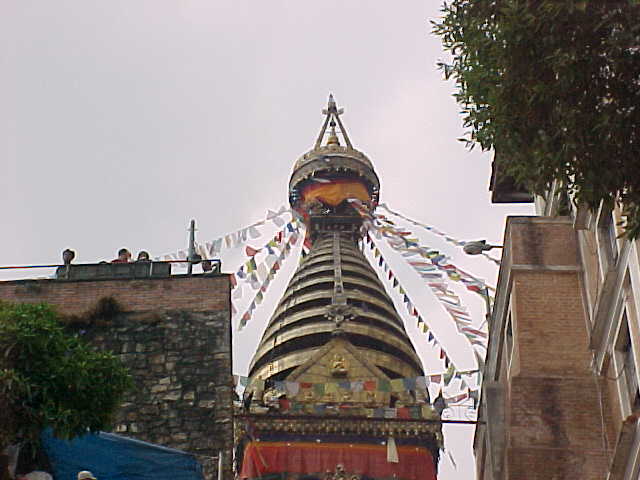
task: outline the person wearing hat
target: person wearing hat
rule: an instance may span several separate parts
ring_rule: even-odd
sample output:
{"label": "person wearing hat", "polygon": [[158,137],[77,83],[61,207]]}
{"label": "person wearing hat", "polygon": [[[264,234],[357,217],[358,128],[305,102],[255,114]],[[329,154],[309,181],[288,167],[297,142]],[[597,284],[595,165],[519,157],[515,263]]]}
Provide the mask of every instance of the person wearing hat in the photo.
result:
{"label": "person wearing hat", "polygon": [[77,475],[77,480],[97,480],[91,471],[80,471]]}

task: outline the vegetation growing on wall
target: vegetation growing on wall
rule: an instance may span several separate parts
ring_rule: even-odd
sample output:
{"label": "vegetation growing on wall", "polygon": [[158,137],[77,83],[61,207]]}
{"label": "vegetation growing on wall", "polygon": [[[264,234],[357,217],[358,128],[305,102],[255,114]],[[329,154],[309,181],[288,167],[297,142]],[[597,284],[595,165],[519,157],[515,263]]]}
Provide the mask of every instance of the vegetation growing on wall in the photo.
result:
{"label": "vegetation growing on wall", "polygon": [[439,64],[447,78],[455,79],[457,86],[456,98],[461,106],[468,135],[463,139],[471,147],[478,143],[484,150],[495,149],[501,170],[535,193],[544,194],[555,178],[579,201],[595,210],[601,201],[622,203],[627,220],[627,234],[636,238],[640,232],[640,2],[635,0],[454,0],[444,4],[442,20],[434,24],[434,30],[452,56],[451,62]]}
{"label": "vegetation growing on wall", "polygon": [[21,441],[36,441],[41,430],[50,426],[58,437],[71,438],[85,433],[108,428],[124,393],[132,384],[129,374],[119,360],[111,353],[97,351],[77,336],[66,332],[55,311],[47,304],[13,304],[0,302],[0,407],[2,411],[0,423],[0,452],[5,445]]}

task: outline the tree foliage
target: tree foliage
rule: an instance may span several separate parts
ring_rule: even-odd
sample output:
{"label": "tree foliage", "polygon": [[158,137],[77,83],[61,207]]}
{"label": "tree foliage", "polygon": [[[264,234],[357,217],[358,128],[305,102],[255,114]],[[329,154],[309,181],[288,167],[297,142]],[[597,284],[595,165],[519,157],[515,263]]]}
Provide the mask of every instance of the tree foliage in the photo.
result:
{"label": "tree foliage", "polygon": [[0,452],[5,444],[23,440],[35,442],[42,428],[50,427],[58,437],[69,438],[108,427],[125,391],[133,385],[126,369],[113,354],[95,350],[76,335],[68,334],[58,319],[56,312],[47,304],[12,304],[0,302],[0,408],[5,420],[0,422]]}
{"label": "tree foliage", "polygon": [[454,78],[457,85],[456,99],[461,106],[468,135],[464,140],[471,147],[478,143],[484,150],[495,149],[501,170],[537,194],[546,192],[555,178],[577,199],[595,210],[602,202],[621,201],[627,221],[627,234],[636,238],[640,232],[640,5],[638,0],[455,0],[444,4],[442,21],[434,23],[434,31],[452,55],[452,62],[439,64],[446,78]]}

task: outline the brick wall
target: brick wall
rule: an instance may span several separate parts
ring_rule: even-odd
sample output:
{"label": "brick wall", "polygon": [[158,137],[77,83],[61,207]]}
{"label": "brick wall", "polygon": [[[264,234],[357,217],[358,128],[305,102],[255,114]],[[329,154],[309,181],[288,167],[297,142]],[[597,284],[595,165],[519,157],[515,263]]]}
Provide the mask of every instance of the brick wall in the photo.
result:
{"label": "brick wall", "polygon": [[[510,299],[505,308],[511,307],[513,327],[514,361],[509,379],[503,373],[498,380],[505,386],[505,471],[507,479],[605,479],[609,466],[613,438],[606,428],[611,426],[611,412],[607,401],[608,384],[592,372],[587,324],[583,302],[581,272],[575,232],[570,221],[556,218],[517,217],[509,218],[505,238],[505,264],[500,275],[509,275],[511,287]],[[497,294],[507,295],[506,291]]]}
{"label": "brick wall", "polygon": [[524,376],[544,376],[591,375],[590,363],[591,357],[582,302],[580,279],[577,272],[533,271],[520,271],[513,274],[512,297],[517,348],[519,352],[519,360],[520,374]]}
{"label": "brick wall", "polygon": [[[226,478],[231,478],[231,465],[233,438],[232,415],[232,381],[230,315],[230,289],[228,276],[197,275],[189,277],[79,281],[55,280],[39,280],[0,282],[0,299],[18,302],[46,302],[54,305],[69,323],[69,328],[81,334],[98,348],[114,351],[129,369],[134,379],[135,387],[127,396],[116,417],[113,430],[117,433],[196,454],[205,469],[206,478],[213,478],[216,474],[218,452],[222,450]],[[92,312],[99,300],[106,297],[113,297],[123,310],[107,319],[85,314]]]}
{"label": "brick wall", "polygon": [[60,312],[66,315],[73,314],[82,314],[94,307],[99,298],[113,296],[126,312],[173,310],[184,309],[194,311],[229,309],[229,281],[227,275],[214,276],[196,275],[191,277],[176,276],[165,278],[128,279],[106,280],[57,280],[49,279],[0,282],[0,298],[9,301],[31,303],[45,302],[56,306]]}

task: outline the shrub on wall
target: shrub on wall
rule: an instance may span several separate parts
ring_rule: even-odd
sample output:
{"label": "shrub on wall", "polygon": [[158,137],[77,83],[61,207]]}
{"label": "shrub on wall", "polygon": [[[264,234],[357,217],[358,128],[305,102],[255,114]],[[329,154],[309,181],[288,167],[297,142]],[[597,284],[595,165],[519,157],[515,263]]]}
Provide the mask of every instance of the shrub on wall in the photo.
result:
{"label": "shrub on wall", "polygon": [[76,335],[70,335],[59,321],[56,312],[47,304],[15,304],[0,302],[0,407],[6,420],[0,423],[0,452],[5,445],[19,441],[36,441],[41,430],[48,427],[53,429],[55,435],[67,439],[92,431],[107,429],[123,395],[133,385],[129,374],[117,357],[110,353],[97,351]]}

